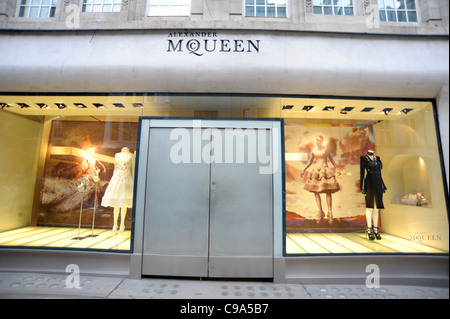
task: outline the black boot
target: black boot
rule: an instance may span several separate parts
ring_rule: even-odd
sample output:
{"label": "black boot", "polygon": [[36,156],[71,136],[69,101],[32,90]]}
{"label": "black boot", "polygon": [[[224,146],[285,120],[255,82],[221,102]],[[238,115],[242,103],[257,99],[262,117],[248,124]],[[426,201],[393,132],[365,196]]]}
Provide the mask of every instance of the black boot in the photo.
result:
{"label": "black boot", "polygon": [[366,233],[369,239],[371,240],[375,240],[374,231],[373,233],[373,228],[369,227],[366,229]]}
{"label": "black boot", "polygon": [[373,233],[374,235],[377,240],[381,240],[381,237],[378,230],[378,227],[373,227]]}

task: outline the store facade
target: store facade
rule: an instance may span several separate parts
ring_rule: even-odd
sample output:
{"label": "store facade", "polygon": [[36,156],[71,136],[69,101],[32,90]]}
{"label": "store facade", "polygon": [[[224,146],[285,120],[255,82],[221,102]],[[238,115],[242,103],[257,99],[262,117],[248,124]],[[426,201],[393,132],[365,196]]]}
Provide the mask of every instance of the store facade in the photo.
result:
{"label": "store facade", "polygon": [[[36,31],[32,32],[6,31],[1,34],[2,52],[0,88],[3,169],[0,240],[1,270],[43,270],[64,272],[67,264],[78,264],[82,273],[104,273],[138,278],[143,275],[236,278],[271,278],[275,281],[312,282],[366,279],[366,266],[376,264],[386,282],[425,280],[437,284],[448,283],[448,160],[444,155],[449,143],[440,119],[448,115],[448,42],[440,37],[318,34],[305,32],[198,30],[168,30],[98,31]],[[371,149],[382,163],[381,173],[386,189],[382,195],[383,207],[372,207],[372,226],[378,227],[382,239],[369,239],[367,232],[368,205],[361,191],[361,161]],[[46,55],[32,55],[28,52],[50,52]]]}

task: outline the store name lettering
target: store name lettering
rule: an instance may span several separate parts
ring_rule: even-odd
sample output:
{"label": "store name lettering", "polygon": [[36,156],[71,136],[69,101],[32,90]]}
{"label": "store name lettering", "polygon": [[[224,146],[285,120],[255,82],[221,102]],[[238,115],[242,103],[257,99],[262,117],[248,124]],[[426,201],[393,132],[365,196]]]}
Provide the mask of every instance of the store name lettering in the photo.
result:
{"label": "store name lettering", "polygon": [[417,233],[419,234],[410,234],[410,239],[413,241],[419,242],[430,241],[441,241],[442,239],[441,235],[429,234],[423,234]]}
{"label": "store name lettering", "polygon": [[218,38],[217,32],[172,32],[168,34],[167,47],[167,52],[187,52],[196,56],[202,56],[207,53],[217,52],[228,53],[260,53],[261,40],[227,39]]}

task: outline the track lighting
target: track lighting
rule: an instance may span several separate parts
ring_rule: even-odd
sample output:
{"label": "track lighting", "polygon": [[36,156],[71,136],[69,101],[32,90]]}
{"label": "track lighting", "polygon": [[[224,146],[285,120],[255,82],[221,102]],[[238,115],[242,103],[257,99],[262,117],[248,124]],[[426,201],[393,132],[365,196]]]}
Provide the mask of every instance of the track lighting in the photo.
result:
{"label": "track lighting", "polygon": [[384,110],[383,108],[383,113],[386,115],[390,114],[388,113],[390,112],[394,109],[392,108],[385,108]]}
{"label": "track lighting", "polygon": [[307,105],[309,106],[304,106],[302,109],[302,110],[307,111],[309,111],[313,109],[314,107],[315,106]]}
{"label": "track lighting", "polygon": [[55,103],[59,110],[60,109],[65,109],[67,106],[63,103]]}
{"label": "track lighting", "polygon": [[289,110],[293,108],[295,106],[293,105],[283,105],[282,109],[284,110],[289,109]]}
{"label": "track lighting", "polygon": [[50,108],[50,106],[44,103],[37,103],[37,105],[38,105],[40,109],[46,109]]}
{"label": "track lighting", "polygon": [[414,109],[409,108],[406,108],[400,111],[403,112],[401,113],[407,114]]}

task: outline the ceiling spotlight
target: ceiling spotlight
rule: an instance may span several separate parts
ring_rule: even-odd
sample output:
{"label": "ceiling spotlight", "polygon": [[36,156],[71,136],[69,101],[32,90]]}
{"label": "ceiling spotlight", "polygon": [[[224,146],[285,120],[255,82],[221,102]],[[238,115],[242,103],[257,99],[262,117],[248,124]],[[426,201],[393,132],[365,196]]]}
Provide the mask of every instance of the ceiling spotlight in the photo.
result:
{"label": "ceiling spotlight", "polygon": [[400,111],[403,112],[401,113],[407,114],[414,109],[409,108],[406,108]]}
{"label": "ceiling spotlight", "polygon": [[87,108],[87,106],[82,103],[74,103],[75,106],[79,108]]}
{"label": "ceiling spotlight", "polygon": [[282,109],[284,110],[289,109],[289,110],[293,108],[295,106],[293,105],[283,105]]}
{"label": "ceiling spotlight", "polygon": [[125,108],[125,106],[121,103],[113,103],[113,105],[119,108]]}
{"label": "ceiling spotlight", "polygon": [[4,102],[0,103],[1,110],[2,109],[4,109],[6,107],[10,107],[10,105],[6,103],[2,103]]}
{"label": "ceiling spotlight", "polygon": [[20,109],[25,108],[29,108],[30,106],[25,103],[16,103],[22,108]]}
{"label": "ceiling spotlight", "polygon": [[354,107],[345,107],[339,112],[342,114],[346,114],[354,109]]}
{"label": "ceiling spotlight", "polygon": [[363,112],[369,112],[373,110],[375,108],[371,107],[367,107],[362,110],[360,111]]}
{"label": "ceiling spotlight", "polygon": [[383,113],[386,115],[390,114],[388,113],[390,112],[394,109],[392,108],[385,108],[384,110],[383,108]]}
{"label": "ceiling spotlight", "polygon": [[93,103],[93,104],[96,108],[103,109],[106,107],[102,104],[100,103]]}
{"label": "ceiling spotlight", "polygon": [[333,106],[325,106],[323,109],[323,111],[332,111],[336,108]]}
{"label": "ceiling spotlight", "polygon": [[40,108],[41,109],[49,109],[50,107],[50,106],[44,103],[37,103],[37,104]]}
{"label": "ceiling spotlight", "polygon": [[144,107],[142,103],[133,103],[133,107],[138,108],[143,108]]}
{"label": "ceiling spotlight", "polygon": [[309,111],[313,109],[315,107],[310,105],[308,106],[304,106],[302,109],[302,110],[307,111]]}
{"label": "ceiling spotlight", "polygon": [[63,103],[54,103],[57,105],[58,109],[65,109],[67,106]]}

